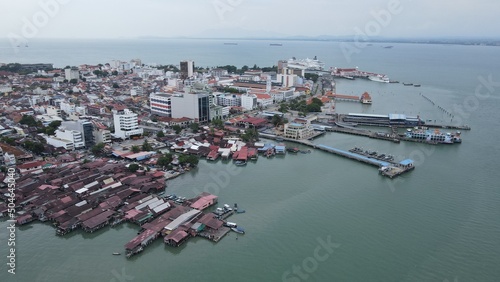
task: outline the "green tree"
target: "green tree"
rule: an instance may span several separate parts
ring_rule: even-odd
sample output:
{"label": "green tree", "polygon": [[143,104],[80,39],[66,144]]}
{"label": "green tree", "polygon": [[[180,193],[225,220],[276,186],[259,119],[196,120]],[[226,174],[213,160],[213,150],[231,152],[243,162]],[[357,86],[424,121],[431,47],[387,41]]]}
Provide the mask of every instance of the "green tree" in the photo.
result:
{"label": "green tree", "polygon": [[320,107],[323,106],[323,102],[318,98],[313,98],[311,103],[314,104],[318,104]]}
{"label": "green tree", "polygon": [[116,89],[121,87],[116,83],[113,83],[112,87]]}
{"label": "green tree", "polygon": [[179,160],[179,164],[183,165],[188,164],[189,164],[193,167],[195,167],[199,162],[199,158],[193,155],[180,155],[178,159]]}
{"label": "green tree", "polygon": [[212,125],[217,128],[220,129],[224,128],[224,124],[223,120],[219,119],[215,119],[211,121]]}
{"label": "green tree", "polygon": [[159,138],[161,138],[165,137],[165,135],[163,131],[159,131],[157,134],[158,139]]}
{"label": "green tree", "polygon": [[142,151],[152,151],[153,149],[153,148],[150,143],[146,140],[145,139],[142,145]]}
{"label": "green tree", "polygon": [[76,78],[72,79],[68,82],[72,84],[77,84],[78,83],[78,79],[74,79]]}
{"label": "green tree", "polygon": [[140,147],[135,145],[131,147],[131,151],[134,153],[137,153],[141,151]]}
{"label": "green tree", "polygon": [[173,158],[173,156],[172,155],[167,153],[158,158],[157,162],[156,164],[161,167],[166,167],[172,162]]}
{"label": "green tree", "polygon": [[33,116],[29,115],[23,115],[20,121],[21,124],[24,124],[30,126],[36,126],[37,124],[37,122]]}
{"label": "green tree", "polygon": [[113,72],[112,70],[112,75],[114,76],[118,75],[118,71],[114,70]]}
{"label": "green tree", "polygon": [[281,103],[279,107],[278,111],[284,113],[288,112],[288,105],[285,103]]}
{"label": "green tree", "polygon": [[15,139],[8,137],[5,136],[1,138],[1,141],[12,146],[15,146],[16,144]]}
{"label": "green tree", "polygon": [[276,127],[277,127],[283,124],[283,118],[279,115],[277,114],[272,117],[272,124]]}
{"label": "green tree", "polygon": [[277,66],[273,65],[272,67],[264,67],[260,69],[264,72],[277,72]]}
{"label": "green tree", "polygon": [[192,133],[198,133],[199,129],[199,124],[197,123],[193,123],[189,125],[190,129],[194,132]]}
{"label": "green tree", "polygon": [[172,129],[176,132],[174,133],[178,134],[182,131],[182,127],[179,126],[179,125],[176,125],[172,126]]}
{"label": "green tree", "polygon": [[58,129],[61,124],[61,121],[53,121],[46,127],[41,130],[39,131],[41,131],[48,135],[54,135],[56,130]]}
{"label": "green tree", "polygon": [[311,80],[315,83],[316,83],[319,77],[317,74],[306,73],[304,76],[306,79]]}
{"label": "green tree", "polygon": [[128,167],[128,170],[131,172],[136,172],[139,168],[140,166],[138,164],[132,163],[134,164],[130,164]]}
{"label": "green tree", "polygon": [[259,136],[258,131],[254,128],[250,128],[244,131],[246,132],[241,135],[241,139],[245,142],[254,142],[258,140]]}
{"label": "green tree", "polygon": [[105,144],[101,142],[102,143],[99,143],[95,145],[91,148],[91,152],[95,155],[97,155],[101,153],[105,146]]}
{"label": "green tree", "polygon": [[310,112],[321,112],[321,106],[318,104],[312,103],[308,105],[307,106],[307,111]]}
{"label": "green tree", "polygon": [[31,141],[27,140],[29,141],[25,141],[22,146],[26,149],[36,154],[40,154],[45,151],[44,145],[43,144],[39,142],[35,142]]}

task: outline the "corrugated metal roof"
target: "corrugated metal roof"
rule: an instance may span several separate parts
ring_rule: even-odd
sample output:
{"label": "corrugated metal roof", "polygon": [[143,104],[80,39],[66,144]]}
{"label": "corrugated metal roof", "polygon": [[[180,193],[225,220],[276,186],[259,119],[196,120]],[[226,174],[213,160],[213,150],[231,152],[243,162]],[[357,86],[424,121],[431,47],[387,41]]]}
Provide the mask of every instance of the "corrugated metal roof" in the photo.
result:
{"label": "corrugated metal roof", "polygon": [[153,203],[159,200],[156,196],[155,198],[153,198],[135,207],[136,210],[140,210]]}
{"label": "corrugated metal roof", "polygon": [[164,203],[158,206],[153,209],[154,212],[157,213],[164,211],[164,210],[169,208],[170,206],[171,205],[167,202],[165,203]]}
{"label": "corrugated metal roof", "polygon": [[164,228],[168,230],[173,230],[185,222],[189,220],[195,216],[200,213],[200,211],[195,209],[193,209],[183,214],[178,217]]}

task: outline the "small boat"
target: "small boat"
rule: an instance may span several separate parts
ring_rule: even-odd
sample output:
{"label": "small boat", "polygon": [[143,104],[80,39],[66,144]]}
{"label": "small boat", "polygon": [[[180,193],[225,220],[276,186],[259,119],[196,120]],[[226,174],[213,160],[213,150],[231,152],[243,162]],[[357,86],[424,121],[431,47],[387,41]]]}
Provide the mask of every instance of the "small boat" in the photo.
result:
{"label": "small boat", "polygon": [[245,161],[237,161],[236,160],[235,165],[239,166],[243,166],[247,164],[247,162]]}
{"label": "small boat", "polygon": [[355,78],[351,76],[340,76],[343,78],[351,80],[354,80]]}
{"label": "small boat", "polygon": [[412,86],[416,87],[420,87],[422,85],[418,84],[415,84]]}
{"label": "small boat", "polygon": [[412,83],[403,83],[404,86],[411,86],[414,84]]}
{"label": "small boat", "polygon": [[245,230],[241,227],[232,227],[231,230],[239,234],[245,234]]}
{"label": "small boat", "polygon": [[114,252],[111,254],[116,255],[120,255],[122,254],[118,252]]}
{"label": "small boat", "polygon": [[280,43],[272,43],[268,45],[272,46],[282,46],[282,44]]}
{"label": "small boat", "polygon": [[236,213],[244,213],[247,211],[243,210],[237,210]]}

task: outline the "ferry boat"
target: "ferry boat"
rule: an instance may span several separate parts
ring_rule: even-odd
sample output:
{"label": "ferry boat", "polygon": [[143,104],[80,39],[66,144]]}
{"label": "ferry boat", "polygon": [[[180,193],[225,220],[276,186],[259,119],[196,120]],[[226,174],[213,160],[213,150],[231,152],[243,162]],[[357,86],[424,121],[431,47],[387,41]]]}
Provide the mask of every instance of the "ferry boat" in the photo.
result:
{"label": "ferry boat", "polygon": [[385,83],[389,83],[389,78],[385,75],[370,75],[372,76],[368,76],[368,79],[372,81]]}
{"label": "ferry boat", "polygon": [[418,129],[413,130],[407,128],[406,137],[416,139],[425,140],[429,142],[446,144],[461,143],[460,131],[455,134],[447,133],[443,133],[438,130],[437,129],[433,131],[424,129]]}

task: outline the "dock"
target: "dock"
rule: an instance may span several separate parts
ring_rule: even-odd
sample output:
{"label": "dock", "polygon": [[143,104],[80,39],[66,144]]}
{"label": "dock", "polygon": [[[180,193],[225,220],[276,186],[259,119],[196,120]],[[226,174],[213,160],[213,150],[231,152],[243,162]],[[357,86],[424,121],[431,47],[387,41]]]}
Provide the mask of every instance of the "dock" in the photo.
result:
{"label": "dock", "polygon": [[400,143],[400,138],[396,135],[385,133],[378,132],[374,132],[369,130],[360,129],[356,129],[344,126],[333,126],[329,128],[324,129],[327,130],[325,131],[342,133],[354,135],[368,137],[370,138],[383,140],[390,141],[396,143]]}
{"label": "dock", "polygon": [[386,161],[373,158],[360,154],[342,150],[324,145],[315,145],[314,147],[317,149],[337,155],[343,157],[361,162],[378,167],[381,174],[388,177],[392,179],[393,178],[400,175],[410,171],[414,169],[413,160],[408,159],[402,161],[398,163],[393,161]]}
{"label": "dock", "polygon": [[431,128],[451,129],[462,130],[471,130],[471,127],[467,125],[452,125],[434,124],[427,124],[426,122],[425,126]]}
{"label": "dock", "polygon": [[453,129],[460,130],[471,130],[471,127],[467,125],[436,124],[428,124],[426,123],[418,117],[408,117],[403,114],[375,115],[368,114],[337,114],[337,121],[348,123],[356,123],[360,125],[366,126],[385,127],[391,127],[395,126],[400,127],[404,127],[425,126],[431,128]]}
{"label": "dock", "polygon": [[312,148],[317,149],[343,157],[354,160],[374,166],[378,167],[381,175],[391,178],[391,179],[395,177],[410,171],[414,169],[413,160],[409,159],[398,162],[391,161],[387,160],[382,160],[367,156],[357,153],[350,152],[324,145],[319,144],[319,145],[314,144],[308,140],[299,140],[288,138],[280,137],[275,135],[265,134],[261,134],[261,137],[275,140],[278,139],[285,141],[291,142],[304,145]]}

